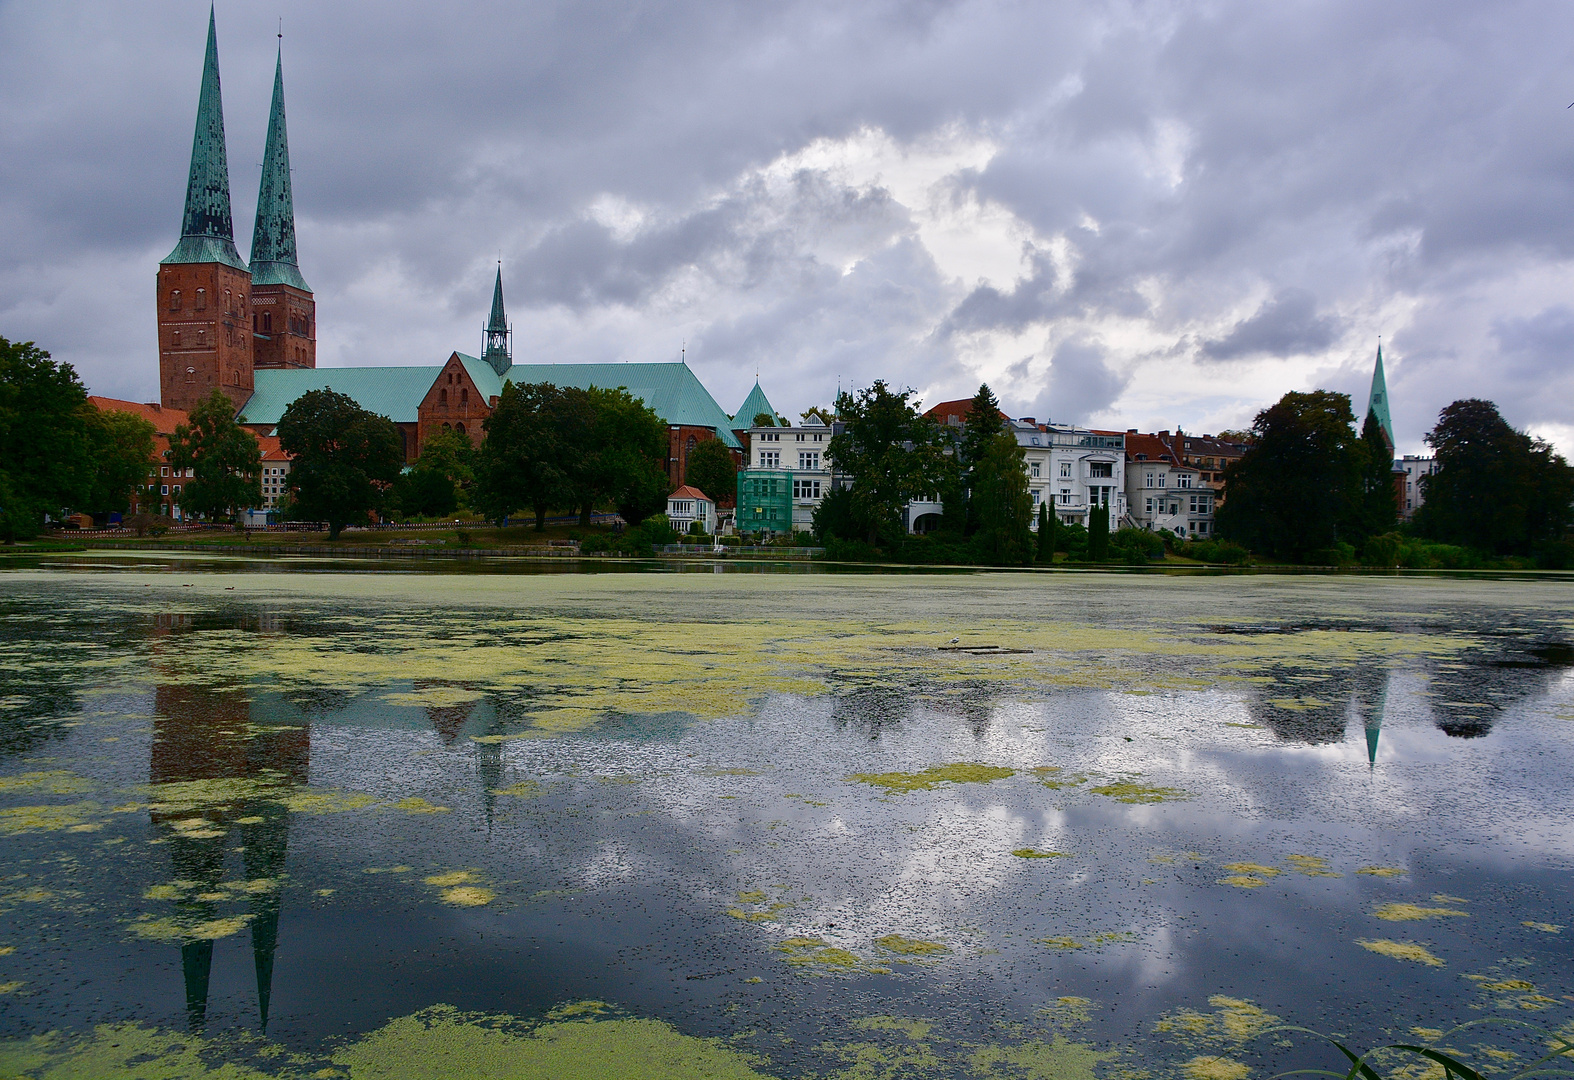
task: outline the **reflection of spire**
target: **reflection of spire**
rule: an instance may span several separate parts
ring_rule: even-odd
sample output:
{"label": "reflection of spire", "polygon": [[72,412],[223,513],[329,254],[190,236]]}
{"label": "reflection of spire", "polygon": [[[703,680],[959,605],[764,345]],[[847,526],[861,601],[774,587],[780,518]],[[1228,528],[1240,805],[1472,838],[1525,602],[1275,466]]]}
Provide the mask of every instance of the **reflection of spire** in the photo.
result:
{"label": "reflection of spire", "polygon": [[273,887],[250,894],[249,904],[252,916],[250,929],[257,987],[260,1028],[266,1032],[271,996],[271,985],[281,906],[278,878],[284,873],[288,834],[288,811],[276,802],[265,802],[243,808],[247,817],[261,817],[262,821],[241,826],[244,848],[243,859],[248,882],[268,880]]}
{"label": "reflection of spire", "polygon": [[496,799],[496,790],[501,784],[503,771],[502,752],[502,745],[495,742],[475,743],[476,748],[478,769],[482,788],[485,813],[489,832],[491,827]]}
{"label": "reflection of spire", "polygon": [[213,953],[213,942],[209,940],[193,940],[181,944],[182,966],[185,986],[188,1027],[194,1034],[204,1026]]}
{"label": "reflection of spire", "polygon": [[1381,727],[1385,716],[1388,687],[1393,676],[1389,673],[1366,715],[1364,724],[1369,766],[1375,766]]}

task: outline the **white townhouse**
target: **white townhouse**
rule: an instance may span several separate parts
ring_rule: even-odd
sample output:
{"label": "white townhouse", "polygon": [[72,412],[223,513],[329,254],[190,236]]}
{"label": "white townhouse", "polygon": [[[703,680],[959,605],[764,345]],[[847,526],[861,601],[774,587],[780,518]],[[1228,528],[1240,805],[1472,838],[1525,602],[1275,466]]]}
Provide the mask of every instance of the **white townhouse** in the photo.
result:
{"label": "white townhouse", "polygon": [[1166,430],[1156,435],[1128,432],[1126,436],[1126,465],[1127,497],[1132,525],[1147,530],[1165,530],[1192,537],[1212,536],[1217,491],[1202,479],[1202,470],[1183,462]]}
{"label": "white townhouse", "polygon": [[1047,501],[1062,523],[1087,526],[1089,512],[1096,506],[1108,507],[1111,532],[1127,515],[1126,434],[1088,429],[1068,425],[1036,422],[1033,417],[1005,422],[1024,453],[1034,511],[1034,527],[1036,531],[1039,505]]}
{"label": "white townhouse", "polygon": [[831,488],[832,472],[827,453],[833,429],[812,419],[799,426],[748,427],[746,466],[739,471],[735,527],[740,533],[810,531],[814,510]]}

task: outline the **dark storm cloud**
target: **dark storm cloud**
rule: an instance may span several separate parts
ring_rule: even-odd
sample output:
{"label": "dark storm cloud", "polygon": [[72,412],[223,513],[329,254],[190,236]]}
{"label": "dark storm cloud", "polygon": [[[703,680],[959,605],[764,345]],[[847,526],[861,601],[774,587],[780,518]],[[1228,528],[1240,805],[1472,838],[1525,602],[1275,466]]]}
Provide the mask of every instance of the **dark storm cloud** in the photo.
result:
{"label": "dark storm cloud", "polygon": [[1248,318],[1240,321],[1223,337],[1205,342],[1202,351],[1209,359],[1226,360],[1262,354],[1289,356],[1322,351],[1334,342],[1341,328],[1337,319],[1317,313],[1316,297],[1304,290],[1291,289],[1281,292]]}
{"label": "dark storm cloud", "polygon": [[[1558,287],[1574,257],[1574,73],[1566,54],[1574,10],[1556,2],[1218,3],[1029,5],[992,1],[743,4],[290,3],[284,3],[284,59],[303,270],[318,291],[321,362],[426,362],[473,341],[499,256],[519,341],[560,358],[665,359],[686,339],[701,374],[730,408],[760,370],[774,401],[789,413],[877,376],[947,397],[999,377],[1059,419],[1132,408],[1162,370],[1170,421],[1242,424],[1269,399],[1323,377],[1360,386],[1377,333],[1387,334],[1400,441],[1414,446],[1440,406],[1459,396],[1493,397],[1516,422],[1574,425],[1574,396],[1545,393],[1563,380]],[[152,265],[175,243],[207,9],[199,3],[78,3],[0,7],[0,335],[39,339],[105,393],[153,394]],[[217,15],[238,240],[246,251],[275,48],[275,10],[222,4]],[[1019,369],[1048,373],[1048,390],[1006,373],[1032,341],[1068,342]],[[1272,296],[1243,320],[1243,297]],[[860,157],[887,139],[878,168]],[[1278,384],[1248,378],[1273,363]]]}

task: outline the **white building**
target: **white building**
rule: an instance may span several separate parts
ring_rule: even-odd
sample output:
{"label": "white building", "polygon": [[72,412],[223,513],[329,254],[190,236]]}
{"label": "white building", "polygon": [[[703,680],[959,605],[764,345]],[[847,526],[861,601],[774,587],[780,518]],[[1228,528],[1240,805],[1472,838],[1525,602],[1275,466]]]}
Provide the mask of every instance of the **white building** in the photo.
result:
{"label": "white building", "polygon": [[1107,506],[1112,532],[1127,514],[1126,436],[1122,433],[1079,428],[1073,425],[1039,424],[1031,417],[1007,422],[1007,427],[1023,449],[1034,510],[1034,527],[1036,531],[1039,504],[1047,501],[1062,523],[1087,526],[1089,513],[1094,506]]}
{"label": "white building", "polygon": [[1438,469],[1435,458],[1428,456],[1405,455],[1395,463],[1396,469],[1404,472],[1404,491],[1401,504],[1399,508],[1401,519],[1409,521],[1424,502],[1424,491],[1423,478],[1434,475]]}
{"label": "white building", "polygon": [[1149,530],[1165,530],[1193,537],[1212,536],[1217,491],[1203,480],[1200,469],[1186,463],[1166,430],[1155,435],[1126,433],[1127,502],[1130,508],[1130,522],[1137,527]]}
{"label": "white building", "polygon": [[666,511],[670,526],[681,534],[687,535],[695,522],[699,522],[704,533],[715,534],[717,527],[716,503],[703,492],[689,485],[682,485],[669,496]]}
{"label": "white building", "polygon": [[797,427],[749,427],[746,465],[738,474],[738,498],[735,522],[738,532],[809,532],[814,514],[823,497],[831,490],[832,472],[827,453],[832,431],[827,425],[810,420]]}

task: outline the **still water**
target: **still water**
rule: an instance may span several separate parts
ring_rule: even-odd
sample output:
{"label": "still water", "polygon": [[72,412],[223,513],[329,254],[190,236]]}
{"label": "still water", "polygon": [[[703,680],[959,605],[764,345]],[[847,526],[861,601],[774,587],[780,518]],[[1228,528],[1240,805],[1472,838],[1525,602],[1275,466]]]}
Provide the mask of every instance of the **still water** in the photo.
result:
{"label": "still water", "polygon": [[[325,567],[86,557],[0,572],[0,1076],[574,1077],[579,1076],[1118,1078],[1236,1079],[1341,1062],[1314,1038],[1267,1029],[1292,1023],[1371,1044],[1439,1039],[1486,1071],[1515,1072],[1574,1016],[1574,582],[1361,577],[974,575],[365,573]],[[1482,1025],[1445,1037],[1440,1032],[1488,1017],[1534,1026]]]}

